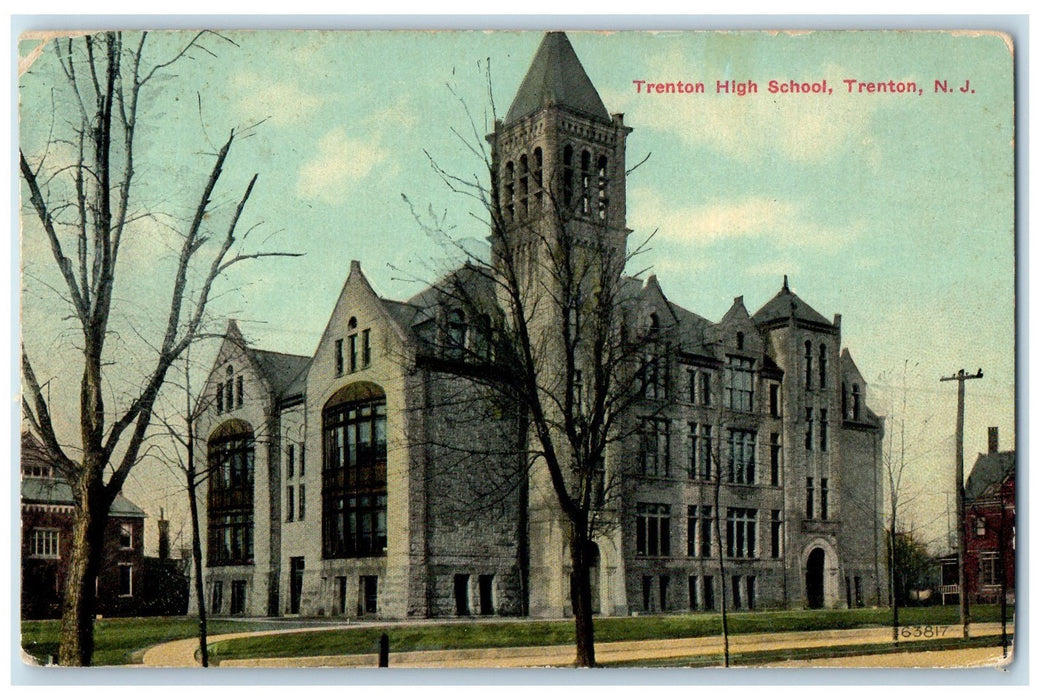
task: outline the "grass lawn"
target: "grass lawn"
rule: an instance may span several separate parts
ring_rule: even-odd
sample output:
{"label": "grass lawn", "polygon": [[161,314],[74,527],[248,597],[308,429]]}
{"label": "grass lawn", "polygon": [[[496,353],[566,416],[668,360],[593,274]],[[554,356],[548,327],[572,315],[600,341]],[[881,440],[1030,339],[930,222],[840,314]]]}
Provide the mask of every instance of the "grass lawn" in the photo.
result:
{"label": "grass lawn", "polygon": [[[125,665],[139,662],[141,653],[153,645],[197,635],[198,627],[197,619],[183,617],[157,617],[153,618],[104,618],[95,622],[95,650],[93,660],[93,665]],[[41,662],[45,662],[48,656],[58,656],[59,620],[38,621],[22,621],[21,628],[23,649]],[[277,623],[211,620],[208,625],[208,634],[219,634],[231,632],[273,629],[285,626]]]}
{"label": "grass lawn", "polygon": [[[574,639],[573,623],[569,621],[482,622],[435,624],[381,628],[335,629],[292,634],[291,642],[281,635],[228,640],[211,645],[211,658],[216,661],[233,659],[335,655],[377,652],[379,636],[385,631],[390,635],[391,651],[398,652],[446,649],[572,644]],[[781,611],[729,614],[730,634],[860,628],[887,625],[892,613],[887,609],[858,609],[854,610]],[[595,625],[596,641],[601,642],[679,638],[717,635],[722,627],[719,614],[691,614],[597,619]],[[900,609],[900,622],[904,625],[929,624],[956,624],[958,617],[957,606]],[[972,607],[972,620],[978,622],[999,621],[999,606],[978,605]]]}

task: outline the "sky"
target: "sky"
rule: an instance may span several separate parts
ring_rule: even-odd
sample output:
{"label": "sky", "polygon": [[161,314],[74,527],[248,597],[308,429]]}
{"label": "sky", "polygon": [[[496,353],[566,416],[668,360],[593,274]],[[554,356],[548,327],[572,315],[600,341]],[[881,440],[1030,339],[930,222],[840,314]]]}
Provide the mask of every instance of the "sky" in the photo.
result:
{"label": "sky", "polygon": [[[779,290],[786,273],[796,294],[827,318],[842,314],[842,339],[869,384],[867,403],[893,426],[906,419],[907,520],[937,552],[945,548],[948,494],[953,492],[956,383],[938,380],[961,369],[986,375],[966,385],[965,468],[986,448],[986,427],[999,426],[1002,449],[1015,449],[1015,288],[1013,82],[1011,49],[1002,35],[901,32],[578,33],[568,36],[610,113],[622,112],[629,127],[628,168],[644,160],[627,178],[630,246],[654,236],[632,268],[656,274],[668,299],[716,322],[740,294],[752,314]],[[233,128],[239,134],[214,197],[213,222],[218,230],[254,172],[260,175],[241,222],[246,248],[296,252],[300,257],[265,259],[238,266],[222,280],[211,310],[215,328],[232,316],[257,348],[312,354],[354,258],[379,294],[392,298],[410,297],[444,262],[444,252],[418,227],[404,194],[416,209],[442,215],[457,238],[481,240],[488,234],[469,204],[445,189],[430,160],[451,173],[479,174],[483,165],[466,146],[492,130],[493,114],[504,115],[542,36],[536,32],[235,32],[203,38],[207,52],[195,51],[145,97],[139,140],[136,205],[155,214],[136,223],[121,262],[116,302],[119,317],[110,345],[113,405],[126,396],[168,296],[176,230],[189,217],[214,153]],[[75,341],[49,252],[29,209],[23,209],[23,338],[57,406],[74,406],[79,372],[68,372]],[[51,49],[29,36],[20,41],[21,146],[34,165],[68,113]],[[136,470],[124,493],[155,517],[163,507],[179,531],[187,505],[174,476],[151,455]],[[165,61],[187,40],[187,34],[150,34],[148,60]],[[636,81],[704,83],[704,93],[678,94],[638,91]],[[770,81],[827,84],[830,94],[771,94]],[[914,83],[922,94],[880,94],[858,84]],[[743,96],[717,93],[717,81],[755,82],[759,92]],[[216,348],[199,345],[192,358],[206,370]],[[48,167],[63,157],[62,144],[50,144]],[[951,92],[936,92],[936,80],[946,80]]]}

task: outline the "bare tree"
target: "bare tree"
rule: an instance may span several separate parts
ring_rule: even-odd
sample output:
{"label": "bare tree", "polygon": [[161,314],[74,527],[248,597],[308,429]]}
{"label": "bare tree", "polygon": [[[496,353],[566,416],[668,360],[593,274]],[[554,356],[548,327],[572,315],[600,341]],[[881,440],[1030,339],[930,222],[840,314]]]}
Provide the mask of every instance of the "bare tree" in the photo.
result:
{"label": "bare tree", "polygon": [[[456,175],[441,168],[432,156],[428,159],[444,185],[476,205],[477,215],[491,232],[490,260],[484,260],[463,243],[452,241],[442,218],[415,213],[417,221],[430,235],[448,243],[462,261],[459,271],[432,285],[442,304],[460,310],[462,319],[486,319],[487,327],[477,343],[458,343],[447,315],[435,335],[443,353],[455,354],[461,363],[443,366],[516,407],[525,420],[526,456],[531,478],[550,487],[566,532],[571,572],[571,602],[575,623],[577,665],[595,666],[591,570],[596,560],[596,538],[613,531],[617,524],[616,487],[622,475],[606,466],[614,450],[625,450],[639,426],[632,421],[632,406],[643,397],[640,380],[658,360],[663,344],[659,329],[641,321],[642,301],[623,275],[626,265],[643,247],[627,252],[624,235],[608,228],[605,216],[596,216],[595,183],[573,187],[560,169],[549,167],[538,173],[529,210],[518,212],[500,178],[500,167],[468,110],[470,136],[455,131],[467,149],[481,159],[485,177]],[[603,183],[625,176],[623,163],[614,163],[600,176]]]}
{"label": "bare tree", "polygon": [[[200,32],[155,60],[148,57],[149,34],[108,33],[56,40],[42,60],[56,61],[60,68],[58,84],[51,87],[55,96],[55,129],[38,153],[19,151],[24,194],[40,225],[60,277],[57,294],[70,306],[78,338],[69,342],[79,360],[78,439],[62,440],[60,421],[43,392],[25,343],[22,347],[23,408],[31,430],[39,437],[57,471],[72,487],[75,504],[70,563],[63,593],[59,664],[90,665],[94,647],[95,589],[109,509],[142,453],[156,401],[169,369],[198,334],[215,282],[233,264],[275,253],[246,252],[234,246],[247,235],[236,235],[237,225],[258,177],[254,174],[229,213],[212,205],[230,151],[239,135],[233,130],[216,152],[197,199],[185,207],[191,213],[170,237],[177,257],[170,278],[168,307],[153,312],[162,322],[146,353],[120,357],[107,342],[114,332],[113,300],[123,294],[130,296],[138,278],[117,265],[126,243],[163,212],[143,201],[146,189],[136,177],[139,119],[148,100],[164,95],[158,84],[174,65],[201,53],[213,55],[202,43],[210,33]],[[140,384],[126,397],[111,397],[110,381],[140,372]],[[144,339],[144,328],[134,330]]]}

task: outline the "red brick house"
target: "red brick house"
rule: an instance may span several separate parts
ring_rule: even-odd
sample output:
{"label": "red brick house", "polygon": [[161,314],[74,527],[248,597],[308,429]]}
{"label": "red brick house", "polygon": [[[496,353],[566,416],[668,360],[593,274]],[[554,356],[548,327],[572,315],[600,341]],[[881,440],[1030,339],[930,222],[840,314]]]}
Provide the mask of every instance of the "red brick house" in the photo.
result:
{"label": "red brick house", "polygon": [[[55,475],[42,447],[32,435],[23,431],[21,439],[21,613],[23,619],[51,618],[60,616],[61,592],[68,564],[74,504],[70,485]],[[97,582],[97,614],[112,616],[137,614],[142,602],[144,575],[143,539],[145,512],[121,495],[112,503],[106,534],[102,567]]]}
{"label": "red brick house", "polygon": [[970,602],[999,602],[1003,583],[1007,588],[1009,602],[1013,602],[1015,589],[1016,515],[1015,487],[1016,451],[999,451],[997,427],[990,427],[988,452],[979,455],[969,476],[965,488],[966,572],[966,586]]}

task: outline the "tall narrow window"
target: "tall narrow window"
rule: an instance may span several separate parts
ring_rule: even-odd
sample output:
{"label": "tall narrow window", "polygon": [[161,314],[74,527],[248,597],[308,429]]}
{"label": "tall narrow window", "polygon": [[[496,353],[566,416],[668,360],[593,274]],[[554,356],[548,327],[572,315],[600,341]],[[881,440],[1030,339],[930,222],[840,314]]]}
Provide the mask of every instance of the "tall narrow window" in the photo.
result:
{"label": "tall narrow window", "polygon": [[234,384],[233,380],[229,375],[228,380],[225,384],[225,403],[229,411],[234,408]]}
{"label": "tall narrow window", "polygon": [[769,405],[770,415],[774,417],[780,417],[780,384],[770,384],[769,389],[770,393],[769,400]]}
{"label": "tall narrow window", "polygon": [[702,576],[703,586],[703,594],[702,598],[703,602],[703,608],[706,610],[715,610],[715,597],[713,576]]}
{"label": "tall narrow window", "polygon": [[753,363],[752,359],[731,356],[726,367],[726,407],[737,411],[748,412],[752,411],[753,403]]}
{"label": "tall narrow window", "polygon": [[370,329],[365,329],[361,332],[362,348],[361,354],[362,358],[362,366],[366,367],[370,365],[371,361]]}
{"label": "tall narrow window", "polygon": [[467,329],[464,316],[461,310],[456,309],[449,312],[448,321],[447,356],[452,359],[459,360],[463,359],[465,354]]}
{"label": "tall narrow window", "polygon": [[824,452],[828,450],[828,442],[829,438],[828,431],[828,413],[827,409],[821,408],[820,411],[820,450]]}
{"label": "tall narrow window", "polygon": [[244,386],[243,375],[236,376],[236,391],[237,399],[236,403],[239,408],[241,408],[244,402]]}
{"label": "tall narrow window", "polygon": [[693,369],[687,370],[688,384],[688,402],[694,405],[697,401],[697,373]]}
{"label": "tall narrow window", "polygon": [[647,476],[669,476],[669,443],[668,422],[663,420],[648,419],[643,422],[640,438],[640,460],[643,474]]}
{"label": "tall narrow window", "polygon": [[598,183],[597,187],[598,193],[597,200],[598,216],[601,221],[605,221],[607,216],[608,203],[607,190],[607,158],[604,156],[600,156],[597,163],[597,167]]}
{"label": "tall narrow window", "polygon": [[699,581],[697,576],[693,575],[688,577],[688,592],[689,610],[697,610],[700,596],[699,595]]}
{"label": "tall narrow window", "polygon": [[505,217],[508,222],[512,222],[515,217],[515,180],[514,165],[512,161],[508,161],[505,167],[503,189],[503,200],[502,205],[505,213]]}
{"label": "tall narrow window", "polygon": [[805,343],[805,347],[804,364],[805,374],[804,376],[806,389],[812,389],[813,370],[812,363],[813,365],[812,343],[808,339]]}
{"label": "tall narrow window", "polygon": [[820,483],[820,516],[822,520],[828,520],[829,500],[828,478],[821,478]]}
{"label": "tall narrow window", "polygon": [[813,424],[814,420],[813,415],[813,409],[810,407],[805,407],[805,422],[806,426],[805,435],[805,449],[810,452],[813,448]]}
{"label": "tall narrow window", "polygon": [[856,421],[860,420],[861,400],[860,388],[858,384],[852,384],[852,420]]}
{"label": "tall narrow window", "polygon": [[806,518],[811,520],[814,516],[814,486],[812,477],[807,477],[806,482],[806,505],[805,503]]}
{"label": "tall narrow window", "polygon": [[294,487],[290,485],[286,487],[286,520],[292,522],[295,518],[295,510]]}
{"label": "tall narrow window", "polygon": [[357,348],[357,334],[352,334],[348,336],[348,366],[349,372],[354,373],[357,369],[358,364],[357,361],[358,357]]}
{"label": "tall narrow window", "polygon": [[749,575],[745,578],[746,590],[746,594],[747,610],[754,610],[756,606],[756,577],[753,575]]}
{"label": "tall narrow window", "polygon": [[587,150],[583,150],[581,156],[581,184],[582,190],[581,211],[583,215],[588,216],[591,212],[591,155]]}
{"label": "tall narrow window", "polygon": [[286,471],[287,478],[291,478],[294,476],[295,468],[295,444],[289,444],[287,448]]}
{"label": "tall narrow window", "polygon": [[529,176],[529,167],[527,155],[525,154],[520,156],[518,199],[519,197],[519,215],[522,221],[528,217]]}
{"label": "tall narrow window", "polygon": [[218,383],[216,390],[216,410],[218,414],[223,413],[224,411],[224,383]]}
{"label": "tall narrow window", "polygon": [[696,505],[688,505],[687,524],[687,556],[692,557],[698,556],[697,537],[698,526],[699,522]]}
{"label": "tall narrow window", "polygon": [[728,478],[730,483],[751,485],[755,483],[755,432],[743,430],[729,430],[729,443]]}
{"label": "tall narrow window", "polygon": [[542,211],[543,193],[543,150],[539,147],[533,151],[534,161],[532,176],[534,195],[535,211],[536,215]]}
{"label": "tall narrow window", "polygon": [[826,388],[827,372],[827,356],[826,354],[827,350],[826,345],[822,344],[819,347],[819,366],[818,370],[819,376],[819,385],[821,389]]}
{"label": "tall narrow window", "polygon": [[341,376],[344,372],[344,362],[343,339],[339,339],[335,340],[334,353],[335,372],[336,376]]}
{"label": "tall narrow window", "polygon": [[732,598],[732,604],[734,609],[739,609],[743,608],[741,590],[741,578],[738,574],[731,577],[732,586],[731,590]]}
{"label": "tall narrow window", "polygon": [[702,371],[699,373],[700,377],[700,403],[704,406],[711,406],[712,402],[711,397],[711,376],[707,371]]}
{"label": "tall narrow window", "polygon": [[699,542],[700,552],[700,556],[704,558],[712,556],[712,529],[713,525],[712,514],[712,507],[708,506],[700,506],[699,511],[701,519],[701,526]]}
{"label": "tall narrow window", "polygon": [[669,577],[668,575],[661,575],[659,578],[659,600],[660,610],[664,611],[668,609],[668,599]]}
{"label": "tall narrow window", "polygon": [[670,506],[666,504],[648,503],[637,503],[636,522],[636,548],[637,554],[647,556],[670,556]]}
{"label": "tall narrow window", "polygon": [[298,496],[297,519],[301,521],[305,519],[306,509],[306,497],[305,484],[298,484]]}
{"label": "tall narrow window", "polygon": [[782,537],[782,522],[780,509],[771,511],[770,532],[770,552],[772,559],[780,558],[782,549],[781,547]]}
{"label": "tall narrow window", "polygon": [[843,420],[848,420],[850,417],[848,405],[847,386],[845,382],[841,382],[841,415]]}
{"label": "tall narrow window", "polygon": [[711,476],[711,456],[712,426],[707,424],[691,424],[689,438],[689,478],[695,480],[709,480]]}
{"label": "tall narrow window", "polygon": [[781,465],[781,446],[779,433],[771,433],[770,438],[770,484],[774,486],[780,485]]}
{"label": "tall narrow window", "polygon": [[574,179],[573,146],[568,145],[564,148],[563,155],[563,194],[565,206],[569,208],[573,202],[574,194]]}

